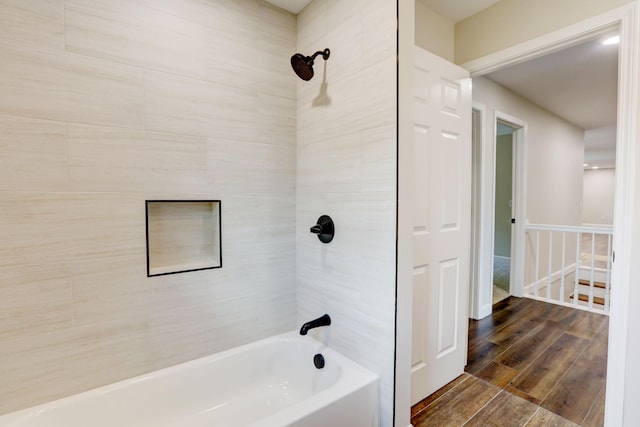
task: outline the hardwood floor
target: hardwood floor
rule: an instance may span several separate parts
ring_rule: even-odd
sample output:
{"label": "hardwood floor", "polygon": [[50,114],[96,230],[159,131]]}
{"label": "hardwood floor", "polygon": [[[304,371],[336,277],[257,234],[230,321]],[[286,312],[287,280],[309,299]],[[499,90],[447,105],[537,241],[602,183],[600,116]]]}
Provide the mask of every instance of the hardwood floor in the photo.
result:
{"label": "hardwood floor", "polygon": [[414,427],[473,426],[519,427],[550,426],[565,427],[576,426],[595,427],[603,425],[608,331],[608,317],[606,316],[528,299],[510,297],[494,305],[493,315],[479,321],[470,321],[468,362],[465,373],[412,408],[412,423]]}

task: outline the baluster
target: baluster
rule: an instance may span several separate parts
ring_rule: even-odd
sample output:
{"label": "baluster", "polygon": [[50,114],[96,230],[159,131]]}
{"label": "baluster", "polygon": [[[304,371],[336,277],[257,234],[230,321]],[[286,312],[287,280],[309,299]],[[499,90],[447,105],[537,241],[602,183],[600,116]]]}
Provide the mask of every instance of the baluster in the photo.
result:
{"label": "baluster", "polygon": [[580,254],[581,236],[581,232],[576,232],[576,259],[575,266],[574,281],[573,304],[578,305],[579,296],[578,287],[579,282],[580,264]]}
{"label": "baluster", "polygon": [[594,278],[595,270],[594,272],[595,264],[595,233],[591,233],[592,240],[591,251],[591,262],[590,269],[591,267],[589,286],[589,296],[588,300],[589,308],[593,308],[594,286]]}
{"label": "baluster", "polygon": [[606,270],[605,293],[605,300],[604,309],[606,313],[609,313],[610,299],[611,264],[612,242],[612,235],[608,235],[607,240],[607,265]]}
{"label": "baluster", "polygon": [[560,301],[563,302],[565,301],[564,297],[565,291],[565,262],[566,240],[566,233],[562,231],[562,250],[561,273],[561,278],[559,298]]}
{"label": "baluster", "polygon": [[539,255],[540,235],[540,231],[536,229],[536,245],[535,268],[535,274],[534,291],[534,295],[538,298],[539,292]]}
{"label": "baluster", "polygon": [[553,232],[549,231],[548,255],[548,265],[547,280],[546,299],[551,300],[552,273],[552,250]]}

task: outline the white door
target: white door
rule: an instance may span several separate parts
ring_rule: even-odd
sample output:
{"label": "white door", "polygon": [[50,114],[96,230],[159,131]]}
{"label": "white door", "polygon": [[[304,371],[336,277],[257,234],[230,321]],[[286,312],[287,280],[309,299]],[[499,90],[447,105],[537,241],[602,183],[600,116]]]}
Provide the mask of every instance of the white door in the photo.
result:
{"label": "white door", "polygon": [[413,235],[414,252],[413,269],[413,317],[411,401],[413,405],[463,373],[467,350],[469,269],[470,259],[471,165],[471,80],[467,71],[416,46],[415,51],[414,92],[415,115],[414,132],[415,185]]}

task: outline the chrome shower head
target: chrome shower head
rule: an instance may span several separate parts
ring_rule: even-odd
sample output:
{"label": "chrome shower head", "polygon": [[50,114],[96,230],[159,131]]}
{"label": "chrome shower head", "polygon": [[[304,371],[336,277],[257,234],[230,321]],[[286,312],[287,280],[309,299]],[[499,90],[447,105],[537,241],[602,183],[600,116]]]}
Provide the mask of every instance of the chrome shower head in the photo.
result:
{"label": "chrome shower head", "polygon": [[317,51],[311,56],[305,56],[299,53],[294,54],[291,58],[291,64],[294,71],[300,78],[306,81],[310,80],[314,75],[313,66],[315,58],[320,54],[324,60],[328,59],[330,55],[330,51],[328,48],[321,51]]}

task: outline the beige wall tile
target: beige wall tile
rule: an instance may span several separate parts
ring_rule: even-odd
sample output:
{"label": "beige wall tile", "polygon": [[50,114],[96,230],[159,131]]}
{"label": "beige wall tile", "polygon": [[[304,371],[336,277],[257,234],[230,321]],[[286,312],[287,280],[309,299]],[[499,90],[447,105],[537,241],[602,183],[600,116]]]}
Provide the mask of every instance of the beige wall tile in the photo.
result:
{"label": "beige wall tile", "polygon": [[109,256],[138,255],[145,253],[144,201],[138,196],[128,195],[89,193],[22,193],[0,192],[0,234],[5,239],[0,248],[0,265],[7,266],[28,263],[65,262],[71,259],[80,259]]}
{"label": "beige wall tile", "polygon": [[263,293],[259,299],[259,323],[262,334],[269,336],[297,329],[300,325],[297,324],[295,315],[296,311],[297,301],[295,292],[287,291],[283,292],[273,292]]}
{"label": "beige wall tile", "polygon": [[210,38],[207,29],[197,24],[142,4],[125,0],[114,0],[107,2],[97,2],[89,0],[66,0],[65,5],[65,41],[67,50],[69,51],[152,69],[193,76],[205,76]]}
{"label": "beige wall tile", "polygon": [[153,366],[165,366],[182,362],[253,341],[261,336],[258,327],[258,301],[257,297],[250,296],[231,300],[217,301],[203,298],[197,303],[186,306],[176,306],[169,312],[150,317],[150,342]]}
{"label": "beige wall tile", "polygon": [[207,153],[209,184],[211,189],[217,191],[248,193],[293,193],[295,186],[295,160],[296,154],[295,147],[291,147],[226,140],[209,139]]}
{"label": "beige wall tile", "polygon": [[[0,179],[0,273],[9,280],[0,285],[0,413],[12,411],[239,345],[292,327],[295,320],[295,255],[296,79],[289,67],[289,56],[295,52],[296,17],[260,1],[192,0],[83,0],[0,1]],[[222,199],[223,269],[146,278],[145,203],[146,199]],[[61,16],[66,12],[64,35]]]}
{"label": "beige wall tile", "polygon": [[79,389],[79,379],[73,376],[71,366],[68,361],[73,359],[76,349],[71,330],[33,336],[22,336],[9,340],[2,340],[0,347],[0,379],[0,397],[0,413],[6,413],[41,403],[74,393]]}
{"label": "beige wall tile", "polygon": [[152,371],[150,360],[148,336],[148,325],[146,321],[135,321],[130,318],[107,321],[98,325],[76,328],[72,331],[75,346],[72,358],[66,361],[73,376],[78,379],[79,384],[72,393],[97,387]]}
{"label": "beige wall tile", "polygon": [[0,116],[0,174],[0,190],[7,191],[65,191],[67,187],[67,158],[65,134],[66,128],[65,123],[8,116]]}
{"label": "beige wall tile", "polygon": [[64,0],[32,0],[28,1],[0,0],[0,37],[30,44],[34,46],[60,50],[64,48],[63,34],[64,16]]}
{"label": "beige wall tile", "polygon": [[139,68],[51,50],[35,50],[26,45],[12,41],[0,39],[0,54],[2,61],[0,72],[0,113],[37,118],[139,128],[142,123],[143,89],[143,71]]}
{"label": "beige wall tile", "polygon": [[[395,167],[396,155],[395,126],[396,94],[395,3],[383,0],[314,0],[298,17],[298,49],[308,53],[327,47],[333,50],[326,64],[317,63],[317,75],[309,82],[298,82],[298,111],[297,120],[298,158],[296,203],[297,218],[296,271],[298,324],[327,312],[332,316],[331,332],[326,340],[327,344],[380,375],[380,397],[381,425],[392,425],[394,354],[393,340],[395,277]],[[308,233],[308,218],[330,213],[336,225],[336,238],[328,245],[323,245]]]}
{"label": "beige wall tile", "polygon": [[71,327],[72,322],[71,301],[71,283],[68,265],[63,264],[53,265],[31,265],[9,268],[0,268],[0,327],[0,343],[9,339],[25,336],[31,336],[46,332],[56,331]]}
{"label": "beige wall tile", "polygon": [[2,380],[0,384],[0,413],[5,413],[73,394],[111,382],[141,374],[149,370],[147,343],[145,336],[146,324],[135,323],[126,321],[103,324],[89,328],[78,328],[35,336],[28,336],[3,341],[0,347],[0,376]]}
{"label": "beige wall tile", "polygon": [[94,259],[71,261],[71,268],[73,295],[73,324],[77,327],[97,324],[107,322],[128,319],[135,321],[146,321],[147,317],[150,295],[149,282],[146,277],[145,256],[136,256]]}
{"label": "beige wall tile", "polygon": [[69,124],[68,130],[69,168],[69,186],[71,191],[155,192],[203,192],[207,190],[206,177],[206,139],[181,135],[84,125]]}
{"label": "beige wall tile", "polygon": [[144,201],[140,195],[117,193],[78,193],[70,196],[69,204],[65,204],[63,214],[69,221],[69,254],[72,259],[82,259],[99,257],[130,256],[136,257],[144,254],[146,245],[145,228]]}
{"label": "beige wall tile", "polygon": [[249,91],[159,72],[149,71],[145,73],[145,127],[150,130],[184,134],[226,138],[237,140],[252,140],[259,134],[254,126],[257,109],[257,95]]}
{"label": "beige wall tile", "polygon": [[0,266],[13,266],[22,265],[26,263],[39,264],[62,262],[67,261],[69,253],[66,243],[68,239],[69,221],[65,216],[63,207],[66,199],[63,193],[28,193],[0,192],[0,233],[3,237],[3,243],[0,247]]}

